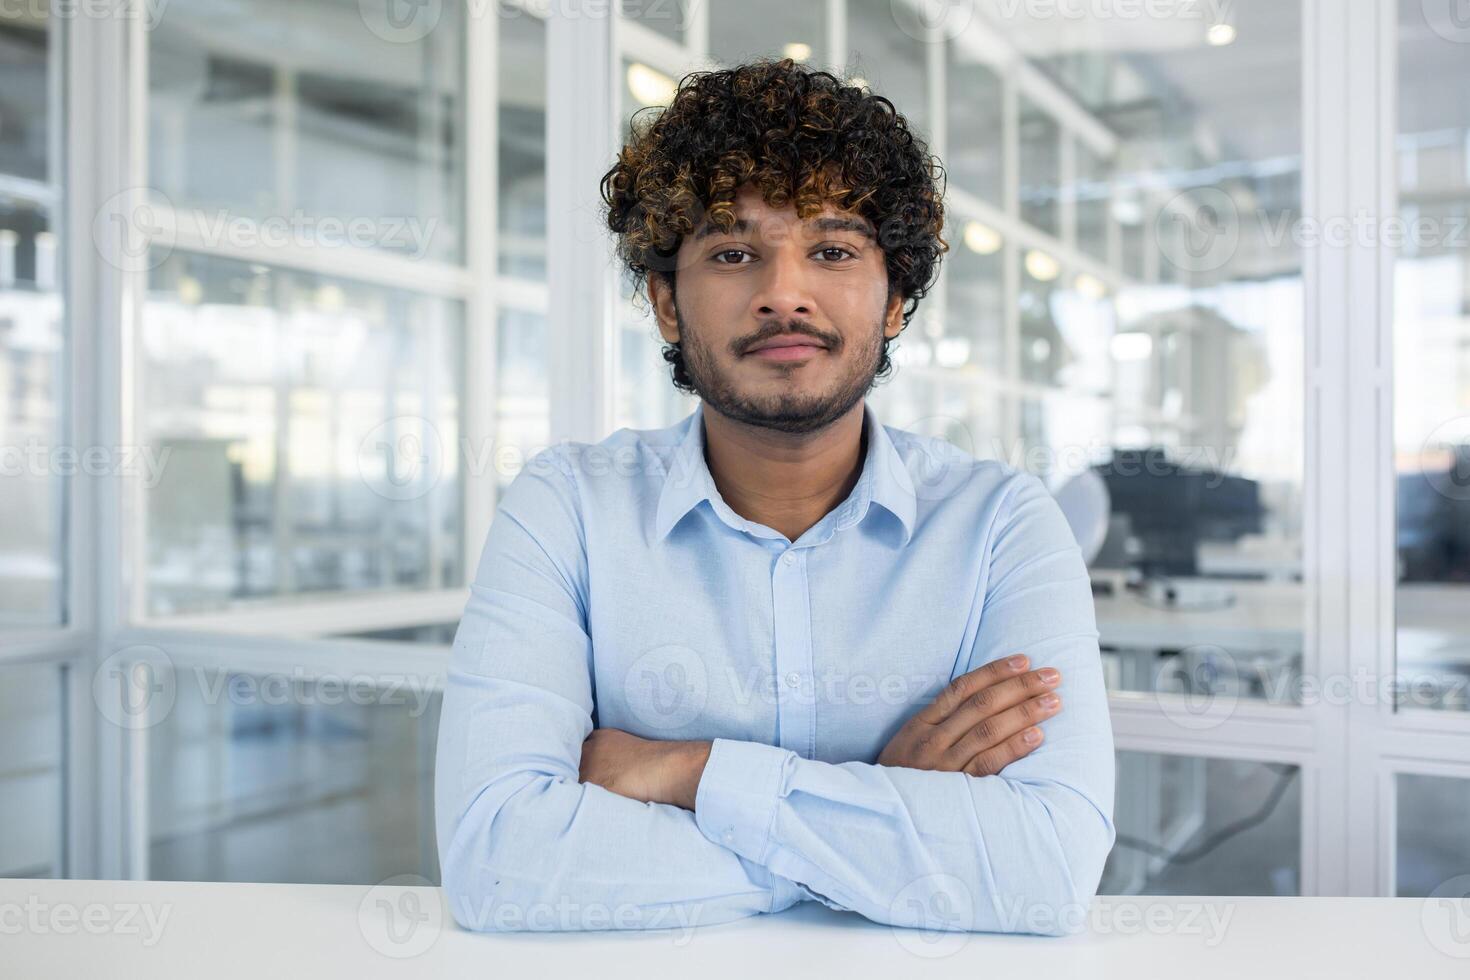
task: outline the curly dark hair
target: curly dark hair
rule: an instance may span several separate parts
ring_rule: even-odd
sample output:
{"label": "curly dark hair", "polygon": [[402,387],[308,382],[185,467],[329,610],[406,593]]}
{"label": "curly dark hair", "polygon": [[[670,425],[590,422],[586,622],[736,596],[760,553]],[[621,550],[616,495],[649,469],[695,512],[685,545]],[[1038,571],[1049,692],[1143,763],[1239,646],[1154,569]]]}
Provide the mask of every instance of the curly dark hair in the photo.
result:
{"label": "curly dark hair", "polygon": [[[635,280],[635,295],[646,289],[648,273],[657,273],[672,291],[675,283],[675,258],[683,238],[708,220],[725,231],[732,227],[737,189],[752,180],[769,207],[795,206],[799,219],[811,218],[827,204],[860,214],[872,223],[885,256],[890,302],[896,291],[905,298],[904,327],[937,278],[941,257],[949,248],[942,234],[944,169],[888,99],[841,80],[829,72],[806,68],[786,58],[758,60],[728,69],[692,72],[682,79],[669,106],[640,121],[641,110],[630,120],[628,141],[600,183],[607,224],[617,237],[617,255]],[[663,349],[678,389],[693,392],[679,343]],[[886,378],[892,367],[885,337],[877,376]]]}

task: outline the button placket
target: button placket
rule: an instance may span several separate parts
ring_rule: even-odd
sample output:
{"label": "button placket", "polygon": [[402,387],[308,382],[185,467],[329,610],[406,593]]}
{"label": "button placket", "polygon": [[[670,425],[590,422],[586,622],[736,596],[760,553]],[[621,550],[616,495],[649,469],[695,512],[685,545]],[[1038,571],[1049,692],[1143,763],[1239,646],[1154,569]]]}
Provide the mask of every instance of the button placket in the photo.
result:
{"label": "button placket", "polygon": [[810,604],[803,555],[795,548],[785,551],[774,564],[772,576],[776,673],[784,681],[777,689],[779,744],[807,758],[813,755],[812,735],[815,707],[811,698],[804,696],[802,682],[811,670]]}

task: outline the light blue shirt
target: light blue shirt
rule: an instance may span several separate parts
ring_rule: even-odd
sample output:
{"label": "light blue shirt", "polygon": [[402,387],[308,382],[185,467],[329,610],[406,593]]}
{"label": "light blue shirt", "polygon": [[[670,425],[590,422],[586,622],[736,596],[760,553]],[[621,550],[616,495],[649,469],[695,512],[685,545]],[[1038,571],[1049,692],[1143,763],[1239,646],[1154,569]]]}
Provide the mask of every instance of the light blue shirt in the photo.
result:
{"label": "light blue shirt", "polygon": [[[884,923],[940,929],[1067,934],[1081,930],[1115,836],[1113,742],[1087,570],[1058,505],[1035,477],[994,461],[978,461],[947,443],[881,424],[866,404],[863,472],[848,497],[796,540],[738,515],[722,500],[704,460],[702,406],[674,427],[617,431],[597,445],[564,442],[535,455],[503,492],[453,645],[437,747],[436,818],[442,881],[453,916],[465,927],[484,931],[688,927],[780,910],[810,899]],[[875,764],[886,742],[951,679],[1015,652],[1062,671],[1060,712],[1041,724],[1046,738],[1030,754],[989,777]],[[594,727],[618,728],[646,738],[713,740],[693,810],[639,801],[578,781],[582,743]]]}

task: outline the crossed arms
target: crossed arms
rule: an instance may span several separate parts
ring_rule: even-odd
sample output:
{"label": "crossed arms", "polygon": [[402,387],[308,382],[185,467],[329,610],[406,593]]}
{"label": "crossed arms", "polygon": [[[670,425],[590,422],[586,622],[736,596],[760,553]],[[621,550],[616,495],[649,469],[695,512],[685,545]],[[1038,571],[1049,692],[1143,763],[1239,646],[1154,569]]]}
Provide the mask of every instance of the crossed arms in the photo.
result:
{"label": "crossed arms", "polygon": [[[992,557],[980,626],[963,674],[905,724],[874,763],[814,761],[777,746],[727,739],[704,742],[656,742],[592,725],[591,640],[584,629],[585,555],[570,479],[556,468],[527,466],[507,490],[490,531],[456,640],[444,696],[436,773],[436,815],[443,885],[454,917],[463,927],[485,931],[675,927],[717,923],[815,900],[884,923],[942,929],[1063,934],[1079,930],[1115,837],[1113,746],[1086,570],[1057,507],[1035,478],[1017,476],[988,533]],[[1056,683],[1005,663],[1016,652],[1060,673]],[[1068,706],[1047,711],[1037,698],[1050,687]],[[1044,720],[1047,735],[1034,747],[1020,736]]]}

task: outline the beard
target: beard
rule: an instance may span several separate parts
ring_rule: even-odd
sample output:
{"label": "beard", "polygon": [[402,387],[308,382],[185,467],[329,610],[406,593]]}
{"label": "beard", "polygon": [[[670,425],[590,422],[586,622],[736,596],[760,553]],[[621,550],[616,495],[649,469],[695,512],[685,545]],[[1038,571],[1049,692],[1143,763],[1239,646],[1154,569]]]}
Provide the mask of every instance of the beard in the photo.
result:
{"label": "beard", "polygon": [[[803,434],[818,431],[846,415],[874,385],[883,349],[883,320],[879,320],[850,356],[843,358],[846,342],[834,336],[826,355],[837,360],[841,373],[824,391],[812,393],[788,391],[757,395],[739,390],[728,373],[721,371],[715,352],[703,339],[702,330],[691,329],[675,301],[675,306],[685,370],[696,393],[707,407],[736,422],[786,433]],[[741,356],[739,345],[732,345],[732,355]]]}

